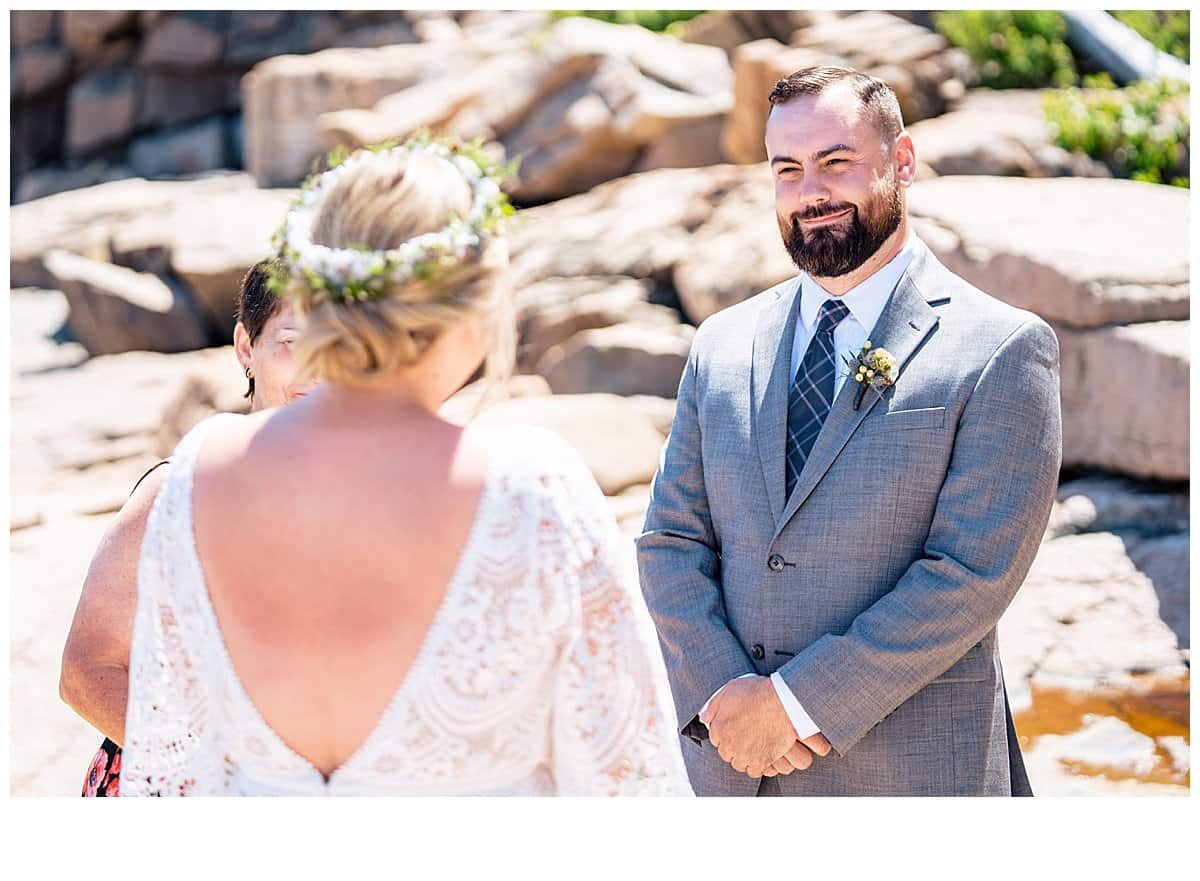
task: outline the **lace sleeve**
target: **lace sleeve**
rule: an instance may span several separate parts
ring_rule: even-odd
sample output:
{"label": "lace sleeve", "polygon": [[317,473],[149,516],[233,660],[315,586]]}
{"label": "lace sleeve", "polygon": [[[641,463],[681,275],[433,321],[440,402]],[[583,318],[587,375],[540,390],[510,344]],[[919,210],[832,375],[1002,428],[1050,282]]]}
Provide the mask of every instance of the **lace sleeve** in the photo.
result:
{"label": "lace sleeve", "polygon": [[217,732],[209,713],[212,702],[211,664],[201,651],[208,636],[205,621],[196,601],[202,586],[198,560],[184,547],[180,537],[192,535],[190,501],[191,457],[213,418],[199,425],[181,441],[171,462],[171,469],[148,518],[138,565],[138,588],[130,655],[129,684],[121,778],[121,796],[173,796],[218,794],[225,770],[216,744]]}
{"label": "lace sleeve", "polygon": [[636,584],[632,547],[623,555],[619,532],[597,484],[573,450],[564,448],[556,459],[556,473],[547,480],[549,493],[548,540],[553,546],[541,549],[543,577],[549,580],[548,591],[564,596],[569,611],[555,684],[553,735],[553,767],[559,795],[691,795],[668,698],[665,673],[647,610]]}

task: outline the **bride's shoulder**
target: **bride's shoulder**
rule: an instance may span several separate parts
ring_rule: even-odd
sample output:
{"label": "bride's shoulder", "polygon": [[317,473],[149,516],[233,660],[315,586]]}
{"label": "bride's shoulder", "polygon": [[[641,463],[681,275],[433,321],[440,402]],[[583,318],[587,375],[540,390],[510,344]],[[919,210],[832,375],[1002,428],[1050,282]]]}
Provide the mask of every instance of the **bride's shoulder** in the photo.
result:
{"label": "bride's shoulder", "polygon": [[529,424],[518,424],[486,429],[486,441],[492,454],[500,459],[498,466],[505,474],[539,484],[564,483],[577,489],[581,485],[596,484],[581,454],[561,435],[549,429]]}

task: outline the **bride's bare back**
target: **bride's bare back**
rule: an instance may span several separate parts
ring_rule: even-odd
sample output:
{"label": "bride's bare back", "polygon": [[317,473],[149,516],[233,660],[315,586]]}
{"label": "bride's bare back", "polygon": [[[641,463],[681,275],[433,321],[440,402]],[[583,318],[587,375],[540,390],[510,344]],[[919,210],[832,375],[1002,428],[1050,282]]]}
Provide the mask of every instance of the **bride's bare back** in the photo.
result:
{"label": "bride's bare back", "polygon": [[320,393],[289,408],[241,420],[209,437],[198,458],[193,493],[195,540],[206,584],[230,658],[244,689],[268,725],[292,748],[327,777],[365,742],[408,673],[442,601],[474,522],[487,470],[486,441],[480,432],[452,426],[413,406],[339,406]]}

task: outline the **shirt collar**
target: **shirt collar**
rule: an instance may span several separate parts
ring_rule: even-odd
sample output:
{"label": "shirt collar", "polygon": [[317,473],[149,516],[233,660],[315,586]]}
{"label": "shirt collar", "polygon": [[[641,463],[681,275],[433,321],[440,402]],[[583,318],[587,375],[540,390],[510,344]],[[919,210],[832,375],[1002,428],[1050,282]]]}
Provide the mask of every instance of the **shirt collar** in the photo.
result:
{"label": "shirt collar", "polygon": [[[840,298],[856,321],[869,333],[873,329],[889,299],[890,295],[913,258],[915,234],[910,231],[900,251],[886,264],[866,279],[846,292]],[[805,329],[808,333],[813,333],[822,304],[833,297],[809,276],[807,272],[801,271],[800,276],[801,291],[799,315]]]}

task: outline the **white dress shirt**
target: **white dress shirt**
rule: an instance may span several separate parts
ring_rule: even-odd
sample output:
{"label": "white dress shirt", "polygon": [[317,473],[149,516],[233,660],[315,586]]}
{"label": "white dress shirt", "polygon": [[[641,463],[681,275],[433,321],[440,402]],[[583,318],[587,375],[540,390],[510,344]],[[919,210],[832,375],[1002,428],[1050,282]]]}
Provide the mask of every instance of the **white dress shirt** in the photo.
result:
{"label": "white dress shirt", "polygon": [[[850,371],[843,359],[859,352],[871,333],[900,279],[912,260],[914,235],[910,232],[901,249],[895,257],[869,277],[843,294],[840,299],[850,311],[835,329],[834,338],[837,363],[834,392],[835,400]],[[800,275],[799,319],[796,324],[792,347],[789,375],[794,378],[814,334],[822,303],[834,297],[823,289],[803,270]],[[802,740],[819,733],[820,729],[807,713],[779,673],[773,673],[770,678],[779,699],[796,731],[797,739]],[[720,693],[720,688],[702,708],[701,715],[714,697]]]}

